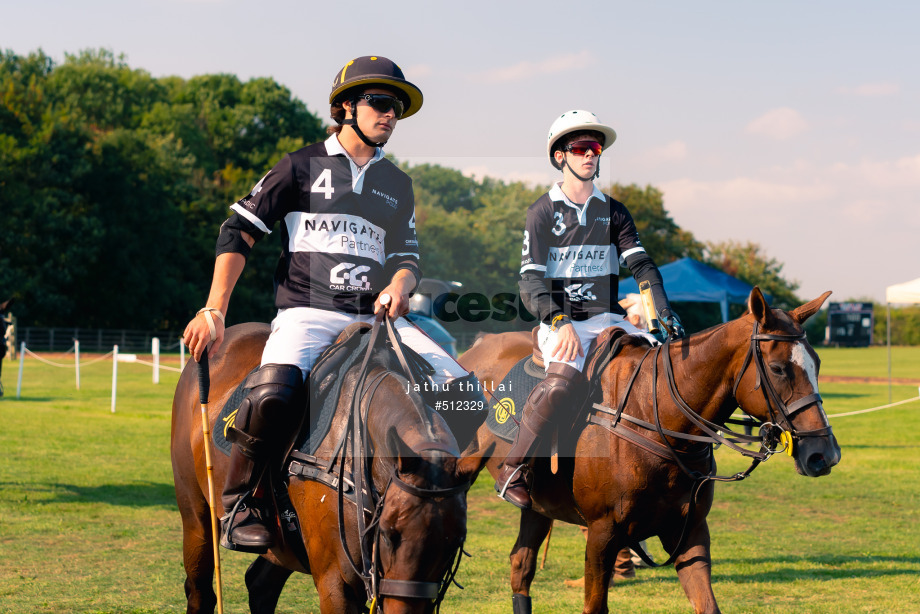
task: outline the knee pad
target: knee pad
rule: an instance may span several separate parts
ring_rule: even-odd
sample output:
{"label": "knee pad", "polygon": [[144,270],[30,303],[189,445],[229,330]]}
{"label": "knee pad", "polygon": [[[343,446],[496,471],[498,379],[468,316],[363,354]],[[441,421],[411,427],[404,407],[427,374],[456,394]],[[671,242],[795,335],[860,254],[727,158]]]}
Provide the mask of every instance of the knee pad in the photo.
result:
{"label": "knee pad", "polygon": [[270,364],[262,367],[248,378],[247,385],[252,389],[242,403],[235,417],[233,425],[228,428],[227,439],[233,443],[238,444],[247,455],[256,456],[264,455],[265,447],[277,444],[279,439],[287,435],[292,437],[305,411],[306,397],[302,371],[294,365],[282,365]]}

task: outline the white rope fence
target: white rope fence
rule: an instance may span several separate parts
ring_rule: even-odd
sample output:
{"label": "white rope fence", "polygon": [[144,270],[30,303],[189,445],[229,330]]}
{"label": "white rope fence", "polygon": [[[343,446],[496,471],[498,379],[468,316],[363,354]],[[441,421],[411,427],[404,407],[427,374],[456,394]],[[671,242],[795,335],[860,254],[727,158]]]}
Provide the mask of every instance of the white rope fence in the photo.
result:
{"label": "white rope fence", "polygon": [[917,401],[920,401],[920,396],[876,407],[862,410],[855,411],[836,414],[828,414],[827,417],[832,418],[843,417],[869,413],[905,404]]}
{"label": "white rope fence", "polygon": [[[74,346],[64,352],[65,355],[74,352],[74,365],[58,363],[44,358],[29,350],[23,341],[20,348],[18,381],[16,398],[20,399],[21,395],[24,360],[26,354],[47,365],[60,368],[74,368],[76,373],[76,389],[80,390],[80,366],[88,366],[107,359],[113,356],[112,402],[111,411],[115,413],[117,382],[117,362],[131,362],[153,367],[153,384],[159,384],[159,370],[181,373],[185,365],[185,346],[181,340],[175,344],[171,345],[168,349],[179,347],[180,351],[180,369],[160,364],[160,342],[158,338],[153,338],[151,352],[153,356],[153,362],[138,359],[136,354],[118,354],[118,345],[114,346],[112,351],[100,357],[84,362],[80,362],[79,340],[74,340]],[[912,398],[867,409],[835,414],[827,414],[827,418],[839,418],[870,413],[914,402],[920,401],[920,395]],[[733,418],[745,418],[742,416],[733,416]]]}
{"label": "white rope fence", "polygon": [[179,347],[180,351],[180,368],[173,367],[160,364],[160,342],[159,338],[153,338],[151,351],[153,358],[153,362],[138,359],[136,354],[119,354],[118,345],[114,346],[112,351],[104,355],[85,362],[80,362],[80,355],[79,340],[74,339],[74,345],[64,353],[65,356],[73,352],[75,358],[73,364],[65,364],[52,361],[42,357],[28,349],[23,341],[20,346],[19,367],[16,398],[21,398],[23,374],[24,370],[24,359],[27,354],[42,363],[57,368],[75,369],[76,389],[80,391],[80,368],[112,358],[113,366],[111,408],[113,414],[116,409],[117,387],[117,370],[119,362],[132,362],[153,367],[153,383],[158,385],[160,369],[180,374],[185,365],[185,346],[181,339],[175,344],[171,345],[168,349]]}

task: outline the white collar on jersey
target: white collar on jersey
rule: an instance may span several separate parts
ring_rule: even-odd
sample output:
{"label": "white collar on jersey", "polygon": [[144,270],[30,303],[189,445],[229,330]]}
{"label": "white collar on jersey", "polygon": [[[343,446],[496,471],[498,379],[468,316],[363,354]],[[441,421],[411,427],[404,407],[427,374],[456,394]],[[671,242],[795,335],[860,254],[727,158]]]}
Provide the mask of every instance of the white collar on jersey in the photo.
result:
{"label": "white collar on jersey", "polygon": [[606,197],[595,184],[593,187],[593,191],[584,205],[579,205],[571,201],[565,194],[561,188],[562,182],[558,182],[552,186],[548,193],[549,196],[552,201],[560,201],[576,210],[578,215],[580,225],[586,225],[586,213],[588,208],[588,204],[592,198],[598,198],[602,203],[606,201]]}
{"label": "white collar on jersey", "polygon": [[344,155],[349,161],[351,169],[353,188],[353,193],[360,194],[363,186],[364,173],[372,164],[384,158],[384,152],[382,148],[378,147],[375,151],[375,155],[364,166],[359,167],[341,144],[335,133],[325,141],[325,145],[328,155],[332,156],[337,155]]}

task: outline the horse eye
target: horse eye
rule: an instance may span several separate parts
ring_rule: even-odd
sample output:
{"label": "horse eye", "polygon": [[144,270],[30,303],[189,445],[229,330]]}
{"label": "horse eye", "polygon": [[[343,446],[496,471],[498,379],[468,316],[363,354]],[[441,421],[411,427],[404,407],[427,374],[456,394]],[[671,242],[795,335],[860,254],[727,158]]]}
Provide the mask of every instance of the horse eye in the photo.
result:
{"label": "horse eye", "polygon": [[772,372],[777,375],[782,375],[784,371],[784,366],[780,363],[772,363],[768,366]]}
{"label": "horse eye", "polygon": [[383,540],[388,547],[392,549],[398,546],[400,539],[399,533],[394,530],[381,530],[381,536]]}

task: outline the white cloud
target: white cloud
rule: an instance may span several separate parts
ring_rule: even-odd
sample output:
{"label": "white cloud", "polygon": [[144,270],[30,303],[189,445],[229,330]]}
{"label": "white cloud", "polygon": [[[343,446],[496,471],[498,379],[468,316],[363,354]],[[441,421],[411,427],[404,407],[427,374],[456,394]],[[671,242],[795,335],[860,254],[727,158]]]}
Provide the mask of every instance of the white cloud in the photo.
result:
{"label": "white cloud", "polygon": [[748,133],[766,137],[777,140],[785,140],[797,136],[809,128],[808,123],[798,111],[787,107],[782,107],[771,110],[749,123],[745,129]]}
{"label": "white cloud", "polygon": [[[677,223],[703,241],[733,240],[759,243],[768,255],[784,263],[783,275],[801,282],[800,296],[812,297],[826,289],[833,289],[838,299],[870,295],[881,301],[885,284],[916,277],[918,259],[912,256],[920,230],[920,207],[916,207],[916,195],[920,190],[920,158],[919,154],[886,160],[866,159],[850,164],[819,164],[791,160],[786,167],[762,169],[748,176],[706,181],[685,178],[661,183],[665,204]],[[886,279],[875,278],[877,262],[887,262]]]}
{"label": "white cloud", "polygon": [[696,212],[708,212],[749,221],[752,215],[772,213],[783,215],[815,201],[828,198],[835,190],[833,185],[815,183],[811,184],[781,183],[763,179],[741,177],[722,181],[698,181],[687,179],[665,182],[662,186],[668,210],[691,216]]}
{"label": "white cloud", "polygon": [[681,161],[686,159],[688,154],[688,149],[687,145],[684,141],[676,140],[661,146],[653,148],[638,154],[636,161],[646,165],[656,165],[664,163]]}
{"label": "white cloud", "polygon": [[404,72],[407,77],[410,81],[421,79],[431,75],[435,72],[430,64],[417,64],[408,67]]}
{"label": "white cloud", "polygon": [[849,94],[866,97],[881,97],[897,95],[900,91],[900,84],[892,82],[873,82],[871,83],[866,83],[853,87],[841,87],[836,90],[840,93]]}
{"label": "white cloud", "polygon": [[487,71],[474,74],[472,79],[477,82],[492,83],[500,83],[512,81],[520,81],[534,77],[554,74],[567,71],[583,69],[596,62],[596,57],[591,51],[583,50],[583,51],[549,58],[538,62],[528,61],[523,61],[510,66],[495,68]]}
{"label": "white cloud", "polygon": [[851,182],[855,179],[866,187],[883,191],[903,188],[916,190],[920,188],[920,154],[913,156],[907,156],[893,160],[881,161],[865,159],[856,164],[835,164],[831,169],[837,180]]}

